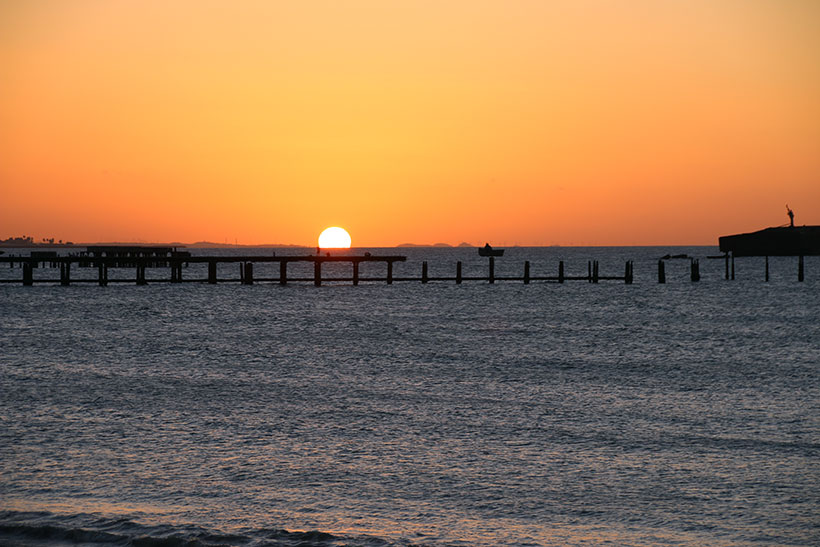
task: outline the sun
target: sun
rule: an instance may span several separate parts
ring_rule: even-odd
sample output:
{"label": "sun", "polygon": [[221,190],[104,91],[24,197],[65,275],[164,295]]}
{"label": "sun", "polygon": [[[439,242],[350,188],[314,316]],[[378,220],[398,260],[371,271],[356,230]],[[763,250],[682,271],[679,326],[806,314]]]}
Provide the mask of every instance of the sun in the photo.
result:
{"label": "sun", "polygon": [[351,238],[347,231],[339,227],[329,227],[322,232],[319,237],[318,242],[319,248],[328,249],[351,248]]}

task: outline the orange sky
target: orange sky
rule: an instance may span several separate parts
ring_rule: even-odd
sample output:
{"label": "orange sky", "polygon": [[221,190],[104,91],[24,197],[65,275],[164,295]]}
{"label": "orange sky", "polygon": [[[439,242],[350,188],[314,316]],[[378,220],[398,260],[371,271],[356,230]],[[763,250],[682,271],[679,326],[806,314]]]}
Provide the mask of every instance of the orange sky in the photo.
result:
{"label": "orange sky", "polygon": [[85,241],[197,241],[314,244],[323,227],[345,226],[357,246],[387,246],[408,242],[593,245],[716,244],[717,236],[786,223],[786,202],[795,210],[797,224],[820,224],[820,3],[815,0],[449,1],[201,1],[40,0],[0,3],[0,238],[22,234]]}

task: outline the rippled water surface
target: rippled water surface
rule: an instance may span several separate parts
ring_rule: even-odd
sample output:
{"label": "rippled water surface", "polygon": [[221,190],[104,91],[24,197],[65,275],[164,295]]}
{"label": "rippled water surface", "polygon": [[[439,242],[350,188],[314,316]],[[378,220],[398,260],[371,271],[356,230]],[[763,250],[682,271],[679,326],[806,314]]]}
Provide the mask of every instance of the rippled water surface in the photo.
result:
{"label": "rippled water surface", "polygon": [[[0,286],[0,543],[26,545],[174,543],[183,540],[204,545],[675,545],[815,545],[820,543],[820,383],[820,259],[806,259],[806,281],[798,284],[796,258],[771,259],[772,281],[763,282],[763,259],[738,259],[736,281],[724,281],[724,262],[704,259],[714,248],[682,249],[701,258],[702,282],[690,283],[688,261],[669,261],[666,285],[657,284],[657,259],[667,248],[555,249],[511,249],[497,264],[498,275],[521,275],[523,260],[531,260],[534,275],[555,275],[558,259],[566,259],[569,274],[586,274],[588,258],[601,260],[602,274],[622,275],[625,259],[635,259],[635,284],[604,283],[409,283],[252,285],[158,284]],[[454,275],[456,259],[465,261],[465,275],[484,273],[487,264],[463,249],[370,250],[409,255],[396,274],[419,275],[421,260],[429,260],[431,275]],[[1,271],[0,278],[18,278],[19,270]],[[206,277],[192,265],[185,277]],[[38,278],[60,276],[39,269]],[[167,278],[166,269],[148,273]]]}

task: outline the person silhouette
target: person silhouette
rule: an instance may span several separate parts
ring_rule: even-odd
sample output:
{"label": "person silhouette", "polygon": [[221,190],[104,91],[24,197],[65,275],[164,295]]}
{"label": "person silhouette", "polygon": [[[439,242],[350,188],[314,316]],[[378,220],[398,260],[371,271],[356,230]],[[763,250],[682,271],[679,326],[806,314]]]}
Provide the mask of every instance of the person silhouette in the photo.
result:
{"label": "person silhouette", "polygon": [[788,205],[786,205],[787,209],[787,213],[789,217],[790,221],[790,227],[794,227],[794,212],[790,209]]}

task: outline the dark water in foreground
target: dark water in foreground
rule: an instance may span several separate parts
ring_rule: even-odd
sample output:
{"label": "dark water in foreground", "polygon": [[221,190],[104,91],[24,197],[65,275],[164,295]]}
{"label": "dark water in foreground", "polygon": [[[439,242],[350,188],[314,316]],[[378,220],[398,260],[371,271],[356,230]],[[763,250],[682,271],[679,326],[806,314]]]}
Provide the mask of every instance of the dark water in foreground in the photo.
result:
{"label": "dark water in foreground", "polygon": [[[704,260],[711,248],[683,249],[701,258],[702,282],[688,282],[688,264],[669,263],[668,284],[656,284],[654,260],[669,249],[620,248],[612,249],[511,249],[498,268],[518,275],[524,259],[552,274],[560,257],[581,274],[589,257],[601,260],[602,273],[622,274],[624,259],[635,258],[635,283],[495,284],[409,283],[323,286],[227,285],[0,286],[0,544],[13,545],[679,545],[817,545],[820,541],[820,259],[806,259],[806,283],[796,282],[796,259],[772,259],[772,281],[764,284],[762,260],[738,261],[736,282],[723,281],[723,262]],[[449,276],[456,260],[472,260],[465,268],[482,269],[470,250],[413,250],[406,270],[416,275],[422,258]]]}

